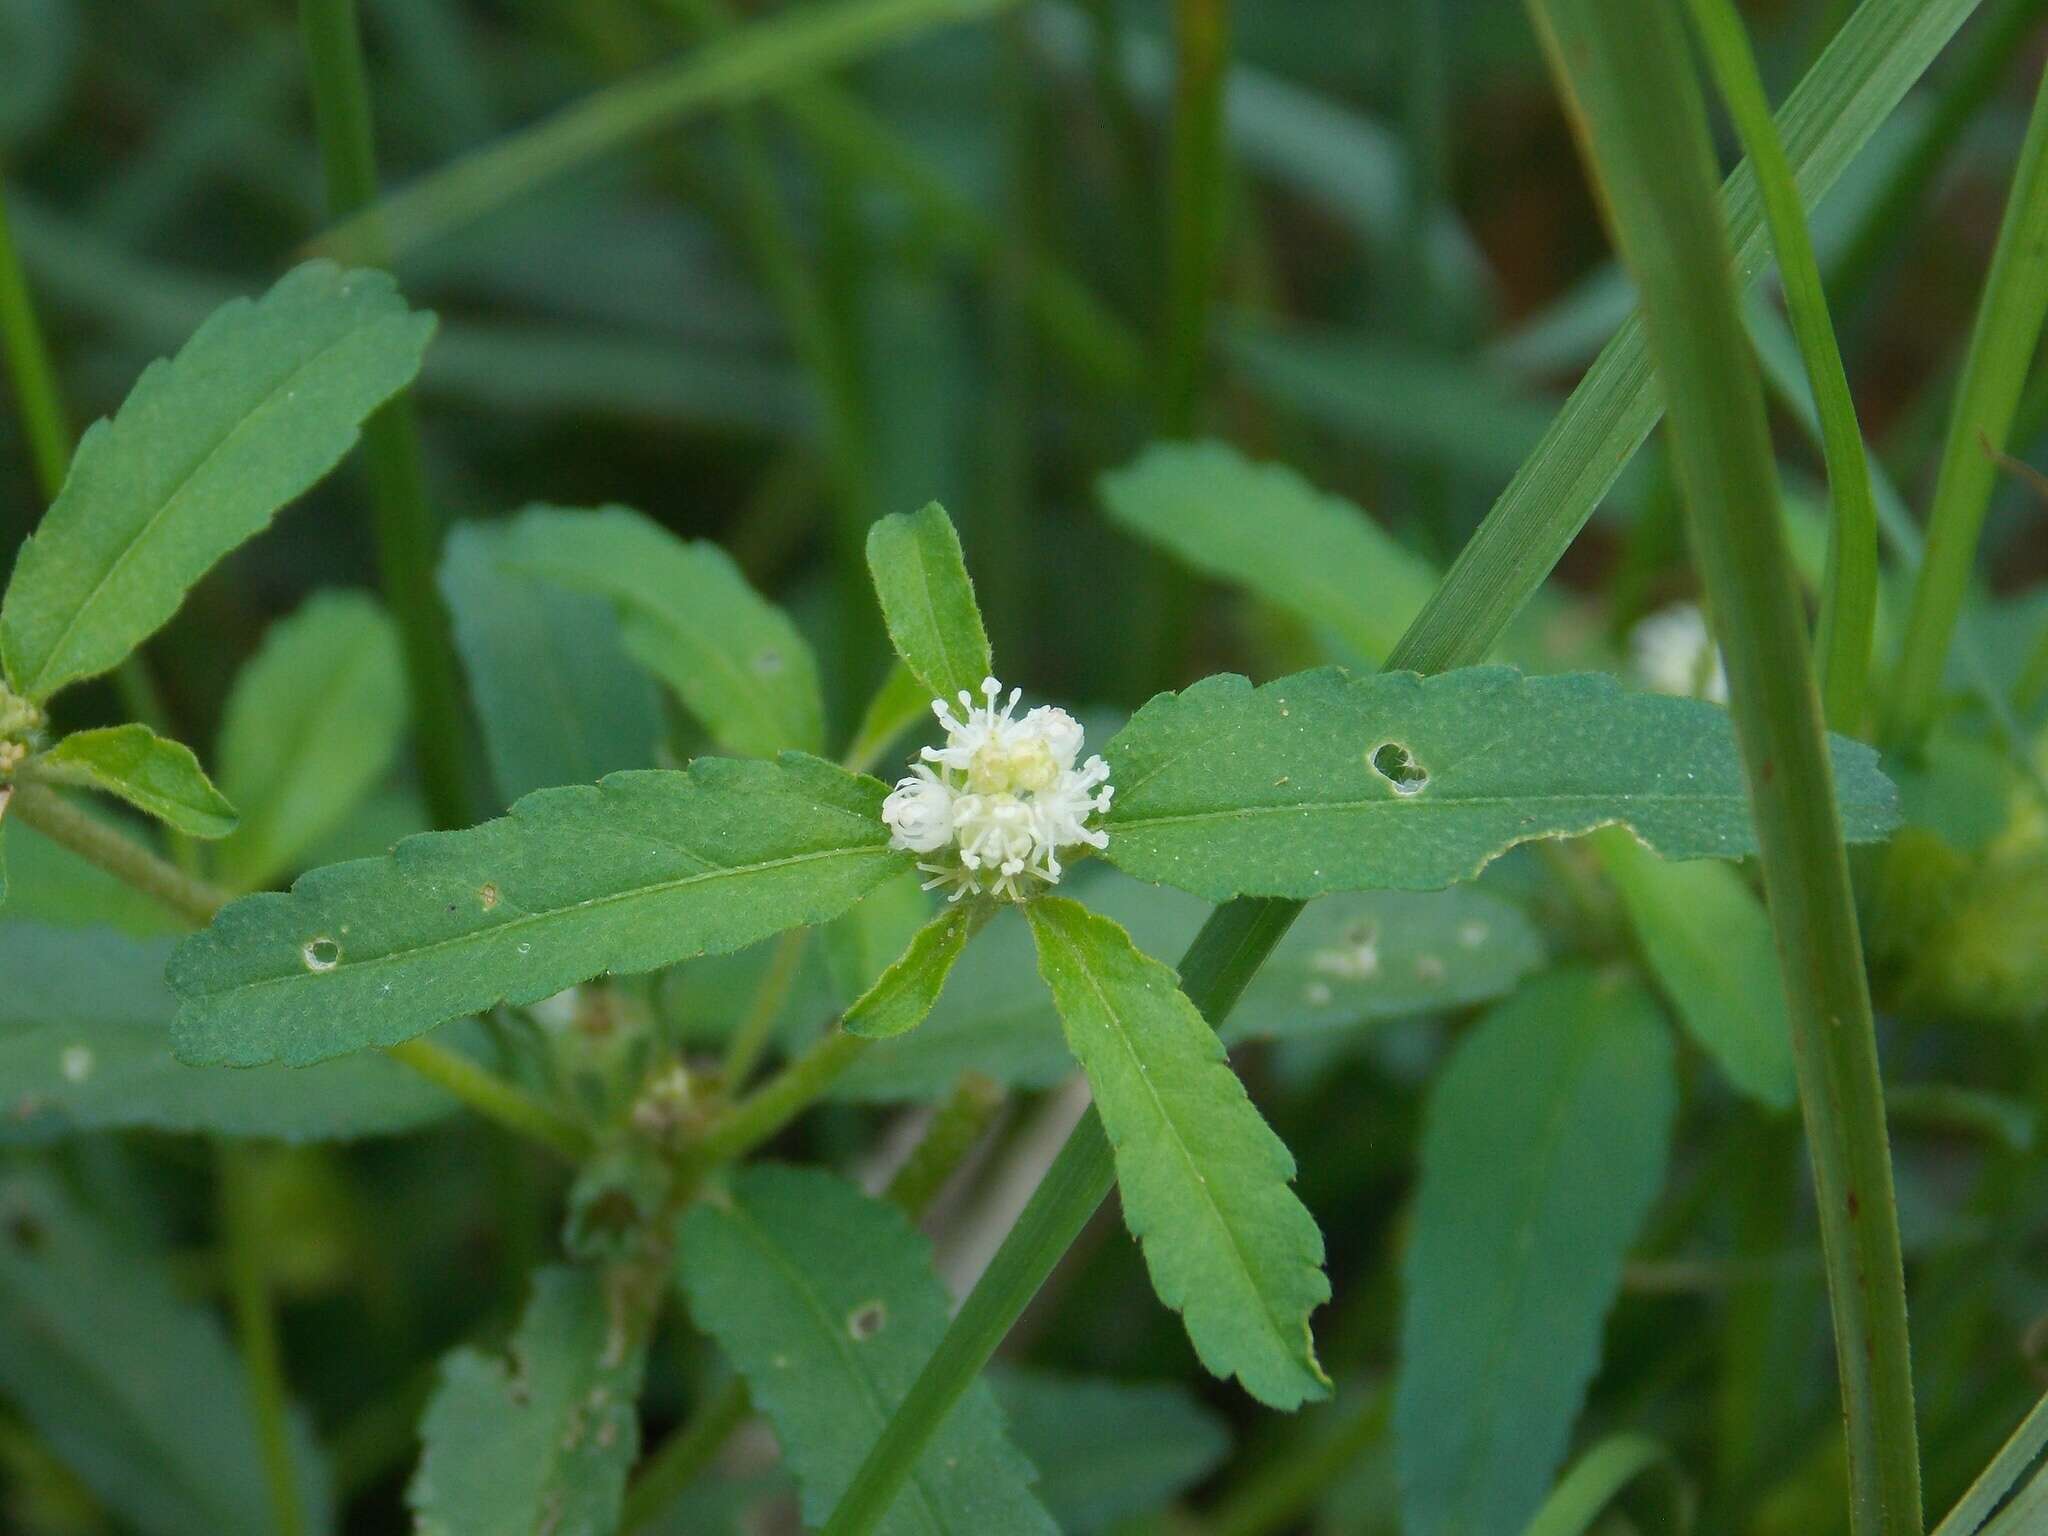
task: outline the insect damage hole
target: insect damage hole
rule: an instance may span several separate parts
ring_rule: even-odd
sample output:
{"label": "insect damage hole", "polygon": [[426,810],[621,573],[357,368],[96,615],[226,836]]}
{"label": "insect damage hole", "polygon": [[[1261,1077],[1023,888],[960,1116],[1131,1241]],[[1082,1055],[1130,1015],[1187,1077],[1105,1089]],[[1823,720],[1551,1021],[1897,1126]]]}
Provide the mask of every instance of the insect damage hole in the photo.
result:
{"label": "insect damage hole", "polygon": [[866,1341],[880,1332],[885,1325],[887,1316],[885,1304],[880,1300],[874,1300],[855,1308],[848,1316],[847,1325],[850,1336],[857,1341]]}
{"label": "insect damage hole", "polygon": [[341,947],[336,940],[326,937],[317,937],[306,942],[302,948],[302,958],[307,969],[314,972],[326,972],[335,969],[341,959]]}
{"label": "insect damage hole", "polygon": [[1422,792],[1429,783],[1430,775],[1405,746],[1397,742],[1387,741],[1373,748],[1368,755],[1368,761],[1373,770],[1389,783],[1397,794],[1408,796]]}

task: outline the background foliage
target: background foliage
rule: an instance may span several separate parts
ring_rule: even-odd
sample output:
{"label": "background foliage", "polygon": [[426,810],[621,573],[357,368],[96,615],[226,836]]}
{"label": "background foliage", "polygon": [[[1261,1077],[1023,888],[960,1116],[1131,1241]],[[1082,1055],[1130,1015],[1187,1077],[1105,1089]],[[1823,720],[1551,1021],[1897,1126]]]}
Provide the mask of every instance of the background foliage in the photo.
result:
{"label": "background foliage", "polygon": [[[1849,1530],[1844,1441],[1788,1012],[1727,716],[1641,690],[1632,626],[1700,592],[1686,517],[1716,579],[1701,483],[1652,431],[1668,403],[1681,452],[1754,357],[1770,414],[1716,494],[1781,512],[1801,618],[1814,618],[1840,814],[1854,873],[1889,1113],[1927,1512],[1954,1505],[2045,1384],[2041,1021],[2048,1012],[2048,562],[2039,531],[2048,424],[2041,0],[1806,0],[1682,6],[1723,172],[1760,141],[1745,43],[1783,141],[1722,192],[1740,329],[1657,306],[1724,253],[1703,237],[1658,267],[1650,221],[1704,217],[1581,53],[1538,43],[1607,20],[1623,85],[1654,43],[1613,4],[1180,0],[526,0],[496,5],[0,0],[1,543],[13,574],[0,655],[60,738],[23,794],[67,793],[164,857],[155,901],[8,816],[0,944],[0,1525],[26,1532],[771,1531],[826,1524],[1080,1112],[1075,1057],[1093,1078],[1129,1224],[1098,1214],[912,1467],[880,1530],[1450,1535]],[[932,693],[974,687],[992,660],[1006,681],[1077,709],[1118,770],[1110,848],[1031,914],[933,925],[875,814]],[[1206,900],[1314,899],[1212,1037],[1232,977],[1197,956]],[[610,1136],[622,1124],[695,1157],[758,1152],[682,1215],[673,1275],[632,1246],[672,1194]],[[1734,641],[1736,715],[1794,649]],[[792,1061],[797,1100],[698,1096]],[[2041,1448],[2020,1440],[1999,1488],[1944,1530],[1968,1536]],[[169,958],[212,894],[251,898]]]}

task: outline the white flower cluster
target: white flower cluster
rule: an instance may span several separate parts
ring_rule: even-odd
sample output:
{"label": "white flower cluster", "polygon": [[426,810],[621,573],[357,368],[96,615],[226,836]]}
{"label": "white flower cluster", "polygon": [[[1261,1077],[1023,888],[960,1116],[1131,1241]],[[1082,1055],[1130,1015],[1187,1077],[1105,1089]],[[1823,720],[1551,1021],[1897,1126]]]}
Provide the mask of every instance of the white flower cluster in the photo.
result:
{"label": "white flower cluster", "polygon": [[983,703],[977,706],[965,689],[957,696],[964,718],[945,700],[934,701],[933,711],[948,733],[944,746],[924,748],[911,774],[901,779],[882,807],[893,847],[938,856],[917,866],[931,877],[924,888],[947,888],[952,902],[972,893],[1017,900],[1030,893],[1029,881],[1057,884],[1062,872],[1057,850],[1076,844],[1105,848],[1108,834],[1084,825],[1091,814],[1108,810],[1112,795],[1107,764],[1097,755],[1076,767],[1084,730],[1065,710],[1039,705],[1019,719],[1012,717],[1022,693],[1015,688],[998,711],[1001,684],[991,676],[982,682]]}
{"label": "white flower cluster", "polygon": [[1726,704],[1729,689],[1720,651],[1714,643],[1703,610],[1688,602],[1666,607],[1637,623],[1630,635],[1635,670],[1643,683],[1653,691]]}

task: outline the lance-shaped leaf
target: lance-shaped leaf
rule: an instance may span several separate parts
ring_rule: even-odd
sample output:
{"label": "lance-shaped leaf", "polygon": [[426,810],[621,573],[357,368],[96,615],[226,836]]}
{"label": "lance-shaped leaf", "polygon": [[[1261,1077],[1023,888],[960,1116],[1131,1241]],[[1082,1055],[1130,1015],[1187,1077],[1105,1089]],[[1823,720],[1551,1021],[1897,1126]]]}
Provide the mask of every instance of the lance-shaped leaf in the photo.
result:
{"label": "lance-shaped leaf", "polygon": [[515,569],[509,558],[513,537],[507,528],[470,523],[451,531],[439,575],[439,586],[450,608],[455,642],[463,659],[493,774],[505,804],[539,788],[593,782],[615,771],[655,766],[654,748],[662,733],[657,696],[651,680],[626,654],[613,607],[600,597],[561,588]]}
{"label": "lance-shaped leaf", "polygon": [[[681,1224],[677,1272],[694,1320],[724,1348],[771,1422],[799,1485],[806,1524],[821,1527],[946,1330],[949,1299],[931,1270],[929,1245],[902,1213],[823,1171],[770,1166],[747,1168],[734,1177],[728,1194],[696,1205]],[[1032,1467],[1008,1441],[989,1385],[978,1379],[946,1416],[878,1527],[879,1536],[1051,1536],[1056,1528],[1031,1494]]]}
{"label": "lance-shaped leaf", "polygon": [[391,768],[407,718],[406,683],[396,628],[375,600],[360,593],[330,593],[313,598],[298,613],[274,626],[236,679],[225,706],[219,765],[223,784],[241,813],[241,824],[218,852],[220,874],[239,889],[267,883],[343,823]]}
{"label": "lance-shaped leaf", "polygon": [[1778,958],[1767,909],[1734,867],[1714,862],[1673,863],[1657,859],[1624,831],[1612,828],[1595,839],[1603,864],[1616,887],[1645,962],[1682,1023],[1739,1090],[1772,1108],[1789,1108],[1795,1096],[1793,1053]]}
{"label": "lance-shaped leaf", "polygon": [[509,565],[565,587],[605,598],[616,607],[627,652],[670,686],[721,746],[734,753],[766,757],[784,749],[818,751],[823,742],[823,712],[815,657],[787,615],[756,593],[724,550],[704,541],[685,542],[636,511],[612,505],[592,511],[529,507],[512,524],[504,558]]}
{"label": "lance-shaped leaf", "polygon": [[1420,1182],[1403,1274],[1406,1292],[1395,1422],[1406,1536],[1469,1536],[1521,1530],[1542,1499],[1563,1456],[1598,1355],[1602,1323],[1619,1287],[1621,1262],[1662,1183],[1676,1100],[1670,1037],[1649,995],[1624,979],[1576,969],[1547,976],[1497,1008],[1464,1040],[1432,1092],[1420,1156]]}
{"label": "lance-shaped leaf", "polygon": [[[142,1248],[71,1202],[51,1179],[18,1167],[0,1181],[0,1392],[124,1527],[151,1536],[271,1536],[276,1530],[245,1373],[211,1311],[180,1298],[165,1256]],[[288,1439],[310,1536],[321,1536],[333,1527],[325,1470],[306,1422],[294,1412]]]}
{"label": "lance-shaped leaf", "polygon": [[867,560],[890,637],[899,655],[932,698],[952,700],[963,690],[977,697],[982,681],[994,671],[990,648],[956,531],[942,507],[932,502],[914,514],[893,514],[874,523],[867,537]]}
{"label": "lance-shaped leaf", "polygon": [[[57,928],[29,921],[0,925],[0,1083],[6,1084],[0,1142],[43,1142],[74,1131],[133,1128],[298,1141],[351,1139],[411,1130],[452,1114],[456,1101],[395,1061],[375,1052],[301,1069],[198,1067],[178,1062],[171,1054],[170,1025],[177,1001],[162,977],[172,941],[135,939],[104,928]],[[466,1021],[443,1030],[442,1039],[480,1029]]]}
{"label": "lance-shaped leaf", "polygon": [[1180,1312],[1203,1365],[1218,1376],[1236,1376],[1260,1401],[1287,1409],[1327,1394],[1328,1382],[1315,1358],[1308,1316],[1329,1297],[1321,1233],[1289,1186],[1296,1167],[1290,1152],[1253,1107],[1215,1034],[1180,990],[1172,970],[1140,952],[1121,927],[1065,898],[1039,898],[1026,907],[1038,948],[1040,969],[1060,1011],[1070,1047],[1082,1065],[1113,1149],[1126,1222],[1141,1243],[1154,1288],[1168,1306]]}
{"label": "lance-shaped leaf", "polygon": [[93,425],[81,440],[64,486],[35,535],[23,546],[0,610],[0,656],[16,689],[34,699],[111,668],[174,614],[188,589],[225,554],[264,528],[278,510],[318,482],[354,444],[363,419],[413,379],[434,326],[433,316],[408,311],[388,276],[315,261],[293,270],[259,300],[233,300],[206,321],[174,358],[147,367],[114,418]]}
{"label": "lance-shaped leaf", "polygon": [[645,1362],[645,1332],[629,1328],[613,1315],[616,1304],[594,1271],[557,1267],[538,1270],[507,1361],[466,1347],[453,1352],[442,1365],[440,1384],[421,1422],[423,1455],[407,1494],[418,1536],[564,1536],[573,1532],[611,1532],[616,1528],[626,1477],[638,1451],[639,1430],[636,1404]]}
{"label": "lance-shaped leaf", "polygon": [[443,1021],[505,1002],[529,1003],[606,972],[642,972],[699,954],[732,951],[787,928],[827,920],[909,862],[889,849],[879,810],[885,786],[813,758],[788,753],[778,763],[703,758],[687,772],[652,770],[615,774],[598,785],[541,790],[517,803],[506,817],[466,830],[409,837],[387,857],[329,866],[304,875],[288,894],[264,893],[237,900],[175,952],[168,974],[183,1003],[174,1026],[174,1047],[184,1061],[245,1065],[274,1060],[296,1065],[409,1038]]}
{"label": "lance-shaped leaf", "polygon": [[[1666,858],[1741,857],[1756,851],[1751,815],[1731,723],[1724,709],[1698,701],[1625,691],[1600,673],[1528,678],[1509,668],[1478,667],[1425,678],[1406,672],[1357,677],[1322,668],[1253,688],[1243,677],[1220,675],[1150,701],[1107,748],[1117,799],[1106,819],[1109,859],[1136,876],[1220,901],[1244,894],[1304,899],[1340,889],[1432,889],[1468,879],[1515,844],[1625,823]],[[1845,832],[1852,841],[1873,840],[1897,824],[1896,794],[1868,747],[1836,738],[1833,765]]]}
{"label": "lance-shaped leaf", "polygon": [[1437,573],[1348,502],[1318,490],[1284,465],[1253,463],[1225,443],[1155,444],[1130,465],[1102,477],[1098,491],[1111,518],[1211,577],[1239,586],[1333,633],[1364,658],[1383,659],[1437,586]]}
{"label": "lance-shaped leaf", "polygon": [[115,795],[180,832],[199,838],[221,838],[236,828],[236,809],[208,778],[189,748],[158,736],[146,726],[134,723],[74,733],[34,759],[31,771],[41,781],[92,788]]}
{"label": "lance-shaped leaf", "polygon": [[849,1033],[884,1039],[907,1032],[923,1022],[937,1002],[952,967],[989,915],[983,903],[951,904],[915,934],[907,948],[847,1010],[843,1022]]}

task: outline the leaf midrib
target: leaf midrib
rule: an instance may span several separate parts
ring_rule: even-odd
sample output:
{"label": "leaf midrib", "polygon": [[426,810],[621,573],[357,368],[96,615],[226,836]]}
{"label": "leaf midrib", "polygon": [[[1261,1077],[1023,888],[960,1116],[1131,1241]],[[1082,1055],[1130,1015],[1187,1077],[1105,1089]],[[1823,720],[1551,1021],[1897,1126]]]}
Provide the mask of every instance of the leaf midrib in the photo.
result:
{"label": "leaf midrib", "polygon": [[602,895],[569,905],[529,911],[491,926],[408,947],[337,964],[332,972],[315,973],[299,970],[237,982],[228,987],[201,994],[206,997],[248,993],[269,987],[411,961],[447,948],[492,940],[537,922],[544,922],[624,902],[667,894],[696,883],[754,874],[815,861],[871,854],[887,856],[893,852],[881,843],[814,851],[777,859],[700,871],[684,877]]}
{"label": "leaf midrib", "polygon": [[[1594,791],[1565,795],[1474,795],[1447,793],[1430,799],[1425,792],[1413,796],[1341,800],[1321,800],[1272,805],[1249,805],[1164,814],[1124,813],[1129,801],[1121,801],[1106,823],[1107,830],[1114,832],[1223,820],[1310,813],[1343,813],[1398,808],[1402,814],[1420,814],[1427,809],[1454,810],[1500,807],[1560,807],[1586,805],[1609,806],[1618,802],[1628,807],[1647,806],[1749,804],[1746,793],[1738,788],[1722,793],[1691,792],[1669,794],[1630,790]],[[1879,802],[1843,799],[1845,809],[1876,808]]]}
{"label": "leaf midrib", "polygon": [[[261,398],[230,427],[180,479],[96,579],[45,652],[34,678],[23,682],[32,694],[44,686],[44,680],[87,612],[95,607],[108,584],[188,494],[195,482],[226,452],[258,418],[267,415],[280,399],[308,371],[391,316],[379,315],[365,323],[357,324],[324,345],[272,385]],[[174,369],[184,359],[173,360]],[[251,314],[261,308],[252,304]]]}

